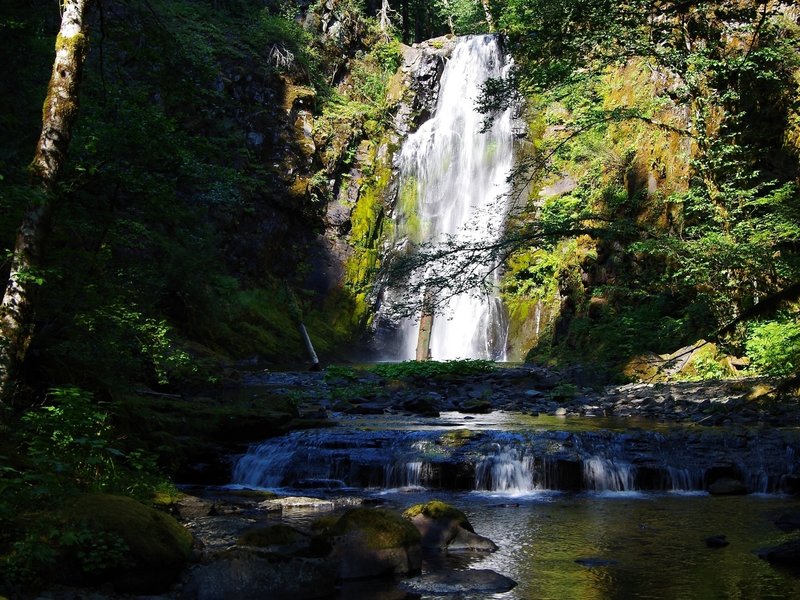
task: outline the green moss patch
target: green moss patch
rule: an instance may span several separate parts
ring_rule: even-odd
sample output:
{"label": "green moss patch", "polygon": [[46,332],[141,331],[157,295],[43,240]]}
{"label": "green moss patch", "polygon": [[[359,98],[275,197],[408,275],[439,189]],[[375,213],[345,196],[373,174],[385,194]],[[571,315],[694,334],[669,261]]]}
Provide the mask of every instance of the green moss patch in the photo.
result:
{"label": "green moss patch", "polygon": [[440,500],[430,500],[432,501],[411,506],[403,512],[403,516],[409,520],[419,515],[423,515],[434,520],[456,520],[460,526],[470,531],[474,531],[465,514],[457,508]]}
{"label": "green moss patch", "polygon": [[334,537],[357,533],[363,536],[367,546],[375,550],[405,547],[420,543],[420,535],[418,531],[410,522],[394,512],[382,509],[370,508],[357,508],[345,513],[330,530],[330,535]]}
{"label": "green moss patch", "polygon": [[[193,540],[191,534],[173,518],[127,497],[104,494],[83,495],[73,500],[64,511],[65,519],[77,529],[85,528],[94,533],[97,540],[115,539],[119,547],[124,548],[124,560],[103,570],[98,570],[94,575],[112,580],[118,591],[128,591],[146,593],[163,590],[173,581],[185,563],[191,550]],[[78,553],[87,553],[86,549],[77,548]],[[79,557],[86,566],[85,557]],[[89,549],[97,551],[90,543]]]}

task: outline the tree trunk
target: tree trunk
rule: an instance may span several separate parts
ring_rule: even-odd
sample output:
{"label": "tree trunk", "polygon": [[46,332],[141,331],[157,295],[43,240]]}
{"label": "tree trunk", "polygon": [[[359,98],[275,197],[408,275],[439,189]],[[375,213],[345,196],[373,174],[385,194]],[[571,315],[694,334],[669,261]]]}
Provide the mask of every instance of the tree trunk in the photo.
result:
{"label": "tree trunk", "polygon": [[492,15],[490,9],[489,0],[481,0],[483,7],[488,28],[490,32],[495,32],[495,27]]}
{"label": "tree trunk", "polygon": [[391,25],[391,21],[389,15],[390,11],[389,0],[382,0],[381,8],[379,12],[379,22],[381,31],[385,33],[390,29]]}
{"label": "tree trunk", "polygon": [[56,55],[44,105],[42,129],[30,170],[34,187],[33,198],[25,213],[16,238],[9,278],[0,309],[0,419],[4,418],[11,407],[10,401],[30,338],[33,318],[33,290],[42,282],[37,272],[41,268],[42,246],[48,230],[53,201],[59,176],[65,163],[73,126],[78,112],[78,92],[82,70],[88,47],[85,18],[91,0],[63,0],[61,25],[55,46]]}
{"label": "tree trunk", "polygon": [[426,361],[430,359],[430,344],[434,317],[432,303],[432,295],[427,289],[424,294],[423,301],[422,312],[420,320],[415,357],[417,361]]}

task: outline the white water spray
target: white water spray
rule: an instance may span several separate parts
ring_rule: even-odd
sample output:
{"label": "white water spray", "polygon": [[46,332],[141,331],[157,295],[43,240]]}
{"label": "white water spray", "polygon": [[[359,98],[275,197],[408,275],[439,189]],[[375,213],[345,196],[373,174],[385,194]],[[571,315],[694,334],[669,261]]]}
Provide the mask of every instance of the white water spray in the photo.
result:
{"label": "white water spray", "polygon": [[[407,139],[399,155],[400,233],[413,243],[439,243],[449,239],[458,243],[486,243],[499,239],[506,214],[507,178],[513,165],[513,134],[511,109],[495,116],[490,130],[482,132],[484,116],[475,110],[475,104],[487,79],[502,77],[508,66],[495,36],[484,35],[460,39],[443,71],[437,104],[433,116]],[[460,358],[505,359],[507,324],[503,307],[496,293],[497,264],[473,264],[464,272],[451,272],[453,265],[442,263],[428,265],[429,272],[457,281],[461,278],[482,279],[489,283],[489,292],[452,294],[446,289],[432,300],[436,307],[430,339],[430,357],[439,360]],[[416,357],[419,323],[417,318],[401,322],[394,358],[408,359]],[[387,296],[391,305],[391,296],[399,292],[390,289]]]}

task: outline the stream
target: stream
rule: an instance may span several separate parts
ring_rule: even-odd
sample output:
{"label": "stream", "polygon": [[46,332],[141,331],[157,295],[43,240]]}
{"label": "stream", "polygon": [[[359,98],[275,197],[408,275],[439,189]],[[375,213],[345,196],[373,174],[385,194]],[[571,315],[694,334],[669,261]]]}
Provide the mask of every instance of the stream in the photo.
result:
{"label": "stream", "polygon": [[[800,578],[771,566],[755,554],[757,550],[789,539],[773,523],[780,515],[800,509],[797,498],[782,492],[782,480],[798,471],[797,452],[800,436],[796,430],[710,428],[700,432],[695,428],[632,420],[555,419],[496,411],[485,415],[444,413],[438,418],[391,415],[340,416],[336,428],[295,432],[254,445],[235,462],[230,488],[270,489],[284,495],[313,496],[347,504],[360,501],[400,509],[437,497],[465,511],[476,532],[495,541],[500,549],[493,554],[438,554],[425,557],[423,572],[446,568],[492,569],[519,582],[511,592],[482,597],[511,599],[702,598],[800,598]],[[347,583],[337,595],[341,599],[381,600],[407,597],[390,581]],[[726,496],[710,495],[707,487],[721,477],[739,477],[752,493]],[[319,510],[284,509],[280,521],[305,526],[323,514]],[[719,548],[707,547],[706,537],[725,535],[729,545]]]}

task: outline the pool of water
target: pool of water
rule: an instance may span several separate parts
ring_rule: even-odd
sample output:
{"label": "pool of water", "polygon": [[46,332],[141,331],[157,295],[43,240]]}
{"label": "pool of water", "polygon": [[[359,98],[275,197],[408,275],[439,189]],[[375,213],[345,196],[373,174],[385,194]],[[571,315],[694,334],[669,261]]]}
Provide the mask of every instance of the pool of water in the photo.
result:
{"label": "pool of water", "polygon": [[[477,532],[497,542],[499,551],[484,555],[431,555],[426,558],[422,571],[450,568],[492,569],[519,582],[511,592],[476,597],[508,600],[709,599],[800,599],[800,577],[795,573],[774,568],[755,554],[758,549],[789,539],[772,522],[782,513],[800,510],[800,502],[794,498],[772,495],[723,497],[695,494],[563,494],[547,492],[515,497],[475,492],[435,496],[462,508]],[[342,588],[339,600],[397,600],[411,597],[396,589],[396,582],[359,582]],[[428,492],[389,490],[373,494],[393,507],[402,508],[435,497]],[[731,544],[723,548],[708,548],[704,538],[723,534]],[[300,512],[286,513],[285,520],[307,522],[319,514]]]}

